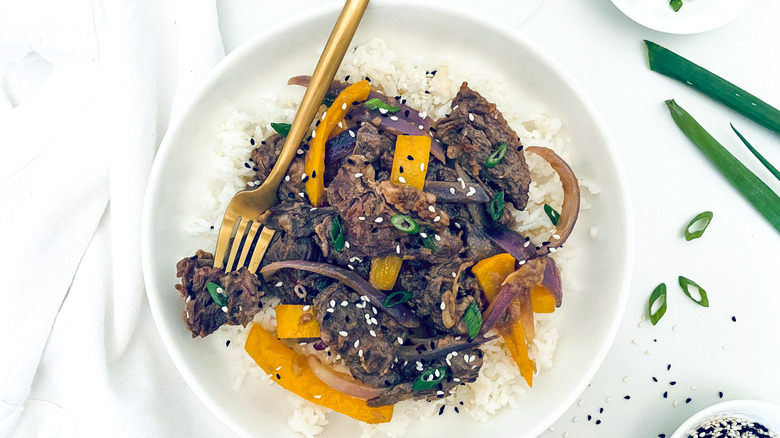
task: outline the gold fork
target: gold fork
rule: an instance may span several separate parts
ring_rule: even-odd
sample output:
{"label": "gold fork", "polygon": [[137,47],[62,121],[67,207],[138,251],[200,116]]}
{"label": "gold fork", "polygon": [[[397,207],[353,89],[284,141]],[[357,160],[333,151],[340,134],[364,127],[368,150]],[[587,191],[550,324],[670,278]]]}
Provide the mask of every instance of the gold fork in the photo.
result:
{"label": "gold fork", "polygon": [[336,73],[368,4],[370,0],[347,0],[342,10],[313,73],[310,85],[306,90],[279,157],[267,179],[257,188],[239,192],[232,199],[226,211],[220,228],[214,260],[214,267],[219,268],[225,267],[225,271],[229,272],[244,266],[251,249],[254,246],[248,269],[254,273],[258,268],[276,230],[263,227],[255,245],[255,240],[261,227],[256,218],[278,202],[277,190],[291,163]]}

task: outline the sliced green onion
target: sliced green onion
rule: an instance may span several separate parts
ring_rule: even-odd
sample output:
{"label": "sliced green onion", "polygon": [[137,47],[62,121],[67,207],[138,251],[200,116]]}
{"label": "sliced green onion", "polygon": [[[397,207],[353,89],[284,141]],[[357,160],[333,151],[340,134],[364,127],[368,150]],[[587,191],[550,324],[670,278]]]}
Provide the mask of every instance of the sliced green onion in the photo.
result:
{"label": "sliced green onion", "polygon": [[758,160],[780,181],[780,172],[770,163],[755,149],[751,145],[731,123],[730,125],[732,129],[745,145]]}
{"label": "sliced green onion", "polygon": [[394,113],[400,111],[401,108],[390,105],[384,102],[378,98],[372,98],[363,103],[364,107],[370,110],[374,110],[383,109],[390,113]]}
{"label": "sliced green onion", "polygon": [[[654,325],[663,317],[667,309],[666,297],[667,291],[665,283],[660,283],[653,291],[649,299],[648,308],[651,323]],[[660,305],[654,313],[653,308],[660,299]]]}
{"label": "sliced green onion", "polygon": [[489,201],[488,206],[488,211],[490,215],[493,220],[498,221],[502,216],[504,212],[505,203],[504,196],[504,191],[500,191]]}
{"label": "sliced green onion", "polygon": [[286,137],[288,134],[291,128],[291,124],[285,123],[271,123],[271,127],[279,134],[282,136]]}
{"label": "sliced green onion", "polygon": [[412,298],[412,293],[407,291],[395,291],[386,297],[384,304],[385,308],[390,308],[408,301]]}
{"label": "sliced green onion", "polygon": [[405,233],[410,234],[415,234],[419,232],[419,226],[414,220],[407,216],[402,214],[397,214],[391,217],[391,222],[395,228]]}
{"label": "sliced green onion", "polygon": [[780,133],[780,111],[737,86],[665,48],[649,41],[645,40],[648,52],[650,68],[654,71],[680,81],[692,87],[773,131]]}
{"label": "sliced green onion", "polygon": [[429,369],[424,372],[414,381],[412,389],[415,391],[424,391],[433,388],[441,382],[446,377],[447,367],[439,367],[437,368]]}
{"label": "sliced green onion", "polygon": [[208,282],[206,285],[207,289],[213,300],[218,306],[223,307],[227,304],[226,298],[226,294],[224,288],[218,284],[213,282]]}
{"label": "sliced green onion", "polygon": [[683,1],[681,0],[671,0],[670,3],[670,5],[675,12],[679,11],[680,9],[683,5]]}
{"label": "sliced green onion", "polygon": [[507,151],[507,144],[502,142],[498,147],[496,151],[495,151],[487,158],[485,163],[486,167],[491,168],[496,166],[504,157]]}
{"label": "sliced green onion", "polygon": [[740,162],[721,145],[688,113],[673,100],[667,100],[666,103],[675,122],[685,134],[710,160],[731,183],[754,207],[760,213],[780,232],[780,198],[767,185]]}
{"label": "sliced green onion", "polygon": [[437,251],[437,247],[435,243],[434,238],[435,229],[430,229],[421,231],[420,234],[424,247],[429,249],[434,252]]}
{"label": "sliced green onion", "polygon": [[335,100],[337,96],[335,95],[330,95],[326,94],[326,95],[323,99],[323,100],[322,104],[329,108],[333,103]]}
{"label": "sliced green onion", "polygon": [[685,230],[685,240],[688,241],[701,237],[705,231],[711,221],[713,217],[713,213],[710,211],[705,211],[697,215],[690,221]]}
{"label": "sliced green onion", "polygon": [[482,326],[482,316],[481,312],[476,303],[473,301],[466,310],[464,314],[463,319],[467,327],[469,338],[470,341],[475,338],[479,332]]}
{"label": "sliced green onion", "polygon": [[331,229],[331,242],[335,250],[339,252],[343,249],[345,242],[344,232],[339,218],[338,216],[333,216],[332,224]]}
{"label": "sliced green onion", "polygon": [[548,204],[545,204],[543,208],[546,214],[554,226],[557,226],[558,222],[559,222],[560,216],[559,212],[557,211],[552,207]]}
{"label": "sliced green onion", "polygon": [[[700,305],[704,307],[708,307],[709,303],[706,291],[693,281],[683,276],[679,276],[678,279],[679,284],[685,294],[692,300]],[[700,297],[698,300],[693,297],[691,293],[692,286],[698,290]]]}

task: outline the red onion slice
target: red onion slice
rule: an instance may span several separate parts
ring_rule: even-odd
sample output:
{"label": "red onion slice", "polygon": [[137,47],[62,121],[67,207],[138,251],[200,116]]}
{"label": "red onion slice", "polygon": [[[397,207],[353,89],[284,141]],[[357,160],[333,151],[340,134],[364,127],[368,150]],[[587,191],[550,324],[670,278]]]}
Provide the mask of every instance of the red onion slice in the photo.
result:
{"label": "red onion slice", "polygon": [[495,336],[487,337],[480,334],[472,340],[468,342],[468,336],[464,335],[459,341],[449,337],[438,341],[436,348],[419,351],[418,347],[423,344],[401,347],[396,355],[401,360],[406,360],[412,362],[420,360],[430,361],[442,358],[453,352],[473,349],[483,344],[496,338]]}
{"label": "red onion slice", "polygon": [[545,266],[544,277],[542,283],[545,288],[553,295],[556,304],[556,308],[560,307],[562,303],[562,286],[560,274],[555,261],[551,257],[546,257],[547,265]]}
{"label": "red onion slice", "polygon": [[533,153],[543,158],[558,174],[563,187],[564,199],[561,209],[559,221],[556,227],[556,237],[551,241],[549,245],[545,245],[540,251],[540,256],[549,252],[549,248],[556,248],[562,245],[567,239],[571,233],[576,222],[578,216],[580,205],[580,192],[578,183],[575,175],[567,163],[559,156],[549,148],[535,146],[525,147],[526,151]]}
{"label": "red onion slice", "polygon": [[337,280],[362,295],[366,296],[373,305],[382,309],[398,321],[403,326],[407,328],[420,327],[420,320],[405,303],[387,308],[384,304],[387,295],[377,289],[367,281],[354,272],[330,264],[313,262],[301,260],[286,260],[271,263],[262,268],[259,272],[267,279],[280,269],[287,268],[298,269],[323,275]]}
{"label": "red onion slice", "polygon": [[335,391],[354,397],[362,399],[369,399],[377,397],[385,393],[388,388],[379,388],[363,384],[355,380],[352,376],[336,371],[321,363],[318,359],[313,356],[307,356],[307,362],[314,375]]}

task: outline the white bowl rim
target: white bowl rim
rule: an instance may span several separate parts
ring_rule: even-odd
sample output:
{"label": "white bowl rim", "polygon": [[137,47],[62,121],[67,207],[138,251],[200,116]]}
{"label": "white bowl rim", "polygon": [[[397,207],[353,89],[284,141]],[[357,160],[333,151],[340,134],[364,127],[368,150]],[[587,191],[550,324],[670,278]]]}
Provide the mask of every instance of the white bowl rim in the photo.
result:
{"label": "white bowl rim", "polygon": [[[447,12],[467,19],[479,25],[491,27],[492,31],[530,51],[565,81],[587,109],[602,137],[606,151],[616,165],[614,171],[618,182],[620,200],[625,207],[624,217],[626,233],[624,251],[619,256],[626,262],[618,289],[619,293],[616,311],[608,327],[607,334],[582,378],[562,403],[538,422],[536,430],[526,431],[533,435],[538,435],[560,417],[586,388],[603,362],[613,343],[623,318],[628,300],[633,267],[634,251],[634,228],[633,213],[625,170],[613,139],[602,116],[588,95],[570,73],[554,58],[531,39],[508,25],[466,6],[446,3],[440,0],[430,0],[422,4],[417,0],[374,0],[368,7],[373,8],[407,8],[428,9]],[[173,133],[179,131],[186,122],[189,108],[213,87],[222,75],[271,36],[278,34],[285,29],[293,28],[321,16],[336,15],[343,5],[338,2],[332,2],[294,15],[276,23],[257,33],[225,56],[204,78],[181,107],[182,111],[172,114],[168,129],[162,140],[158,153],[171,147]],[[161,313],[161,304],[157,294],[147,285],[147,295],[156,326],[168,354],[189,387],[212,413],[236,433],[249,438],[254,436],[240,425],[230,415],[222,415],[224,410],[207,392],[176,348],[177,343],[172,332],[161,329],[165,326],[159,322],[171,317]],[[159,160],[154,161],[147,185],[142,216],[142,267],[146,285],[152,284],[151,240],[154,206],[148,201],[152,196],[163,171]]]}

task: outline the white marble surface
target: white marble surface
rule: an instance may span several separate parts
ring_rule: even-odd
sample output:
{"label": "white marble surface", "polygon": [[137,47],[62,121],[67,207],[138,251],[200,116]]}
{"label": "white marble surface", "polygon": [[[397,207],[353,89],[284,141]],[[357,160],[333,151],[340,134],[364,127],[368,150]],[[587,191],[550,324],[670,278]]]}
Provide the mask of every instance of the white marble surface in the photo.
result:
{"label": "white marble surface", "polygon": [[[721,400],[744,398],[780,403],[780,379],[775,368],[780,359],[780,325],[776,309],[780,308],[779,234],[723,179],[674,125],[662,101],[673,97],[731,151],[779,193],[780,183],[770,176],[729,131],[730,121],[771,161],[780,164],[780,137],[688,88],[648,70],[643,39],[657,42],[716,72],[776,106],[780,106],[780,57],[775,56],[780,42],[780,2],[761,0],[741,18],[719,29],[695,35],[669,35],[646,29],[627,18],[612,3],[602,0],[491,0],[483,1],[451,0],[503,21],[537,42],[557,59],[577,78],[603,115],[618,146],[628,176],[635,220],[636,256],[630,297],[624,320],[610,353],[588,389],[542,437],[625,437],[669,435],[691,414]],[[271,23],[321,3],[317,1],[219,0],[220,29],[228,52]],[[667,315],[655,327],[643,318],[649,293],[662,281],[669,287]],[[682,237],[682,230],[693,216],[704,210],[714,211],[714,219],[703,238],[687,243]],[[687,299],[676,284],[678,275],[689,277],[707,289],[711,305],[705,310]]]}

